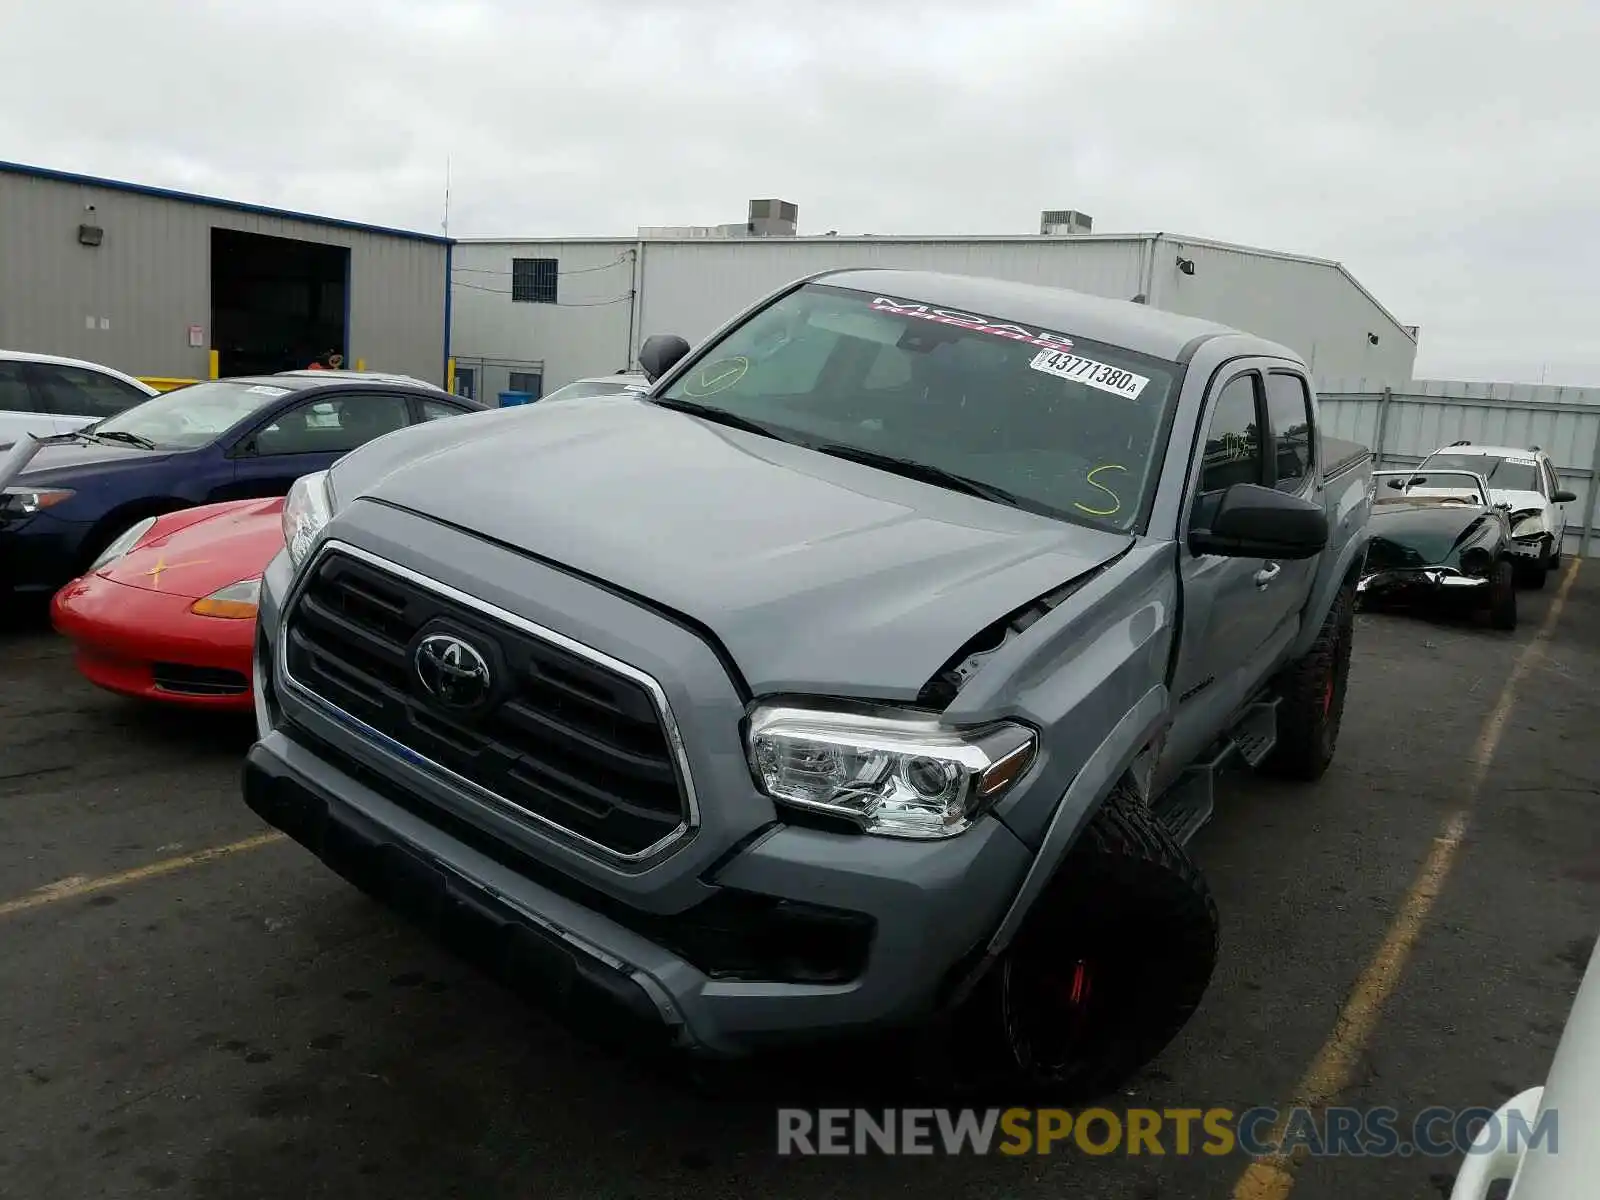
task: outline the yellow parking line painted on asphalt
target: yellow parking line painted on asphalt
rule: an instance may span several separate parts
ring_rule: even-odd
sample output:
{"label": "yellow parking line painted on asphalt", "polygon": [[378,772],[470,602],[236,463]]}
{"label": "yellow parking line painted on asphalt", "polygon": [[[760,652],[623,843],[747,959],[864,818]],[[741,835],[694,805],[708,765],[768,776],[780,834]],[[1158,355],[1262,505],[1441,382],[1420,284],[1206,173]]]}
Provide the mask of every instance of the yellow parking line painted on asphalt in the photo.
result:
{"label": "yellow parking line painted on asphalt", "polygon": [[[1481,729],[1472,751],[1472,771],[1465,805],[1448,817],[1411,885],[1386,936],[1353,987],[1330,1034],[1285,1107],[1317,1108],[1329,1104],[1347,1087],[1381,1017],[1383,1006],[1392,994],[1455,861],[1469,823],[1470,810],[1479,795],[1515,703],[1517,688],[1544,652],[1577,577],[1582,560],[1573,560],[1534,638],[1521,651],[1493,709]],[[1294,1186],[1295,1158],[1279,1155],[1256,1160],[1244,1171],[1233,1189],[1232,1200],[1286,1200]],[[1282,1120],[1267,1139],[1275,1143],[1285,1132]]]}
{"label": "yellow parking line painted on asphalt", "polygon": [[160,861],[126,871],[95,878],[73,877],[43,887],[32,893],[0,904],[0,917],[6,916],[98,892],[175,873],[226,857],[285,841],[284,834],[268,832],[235,842]]}

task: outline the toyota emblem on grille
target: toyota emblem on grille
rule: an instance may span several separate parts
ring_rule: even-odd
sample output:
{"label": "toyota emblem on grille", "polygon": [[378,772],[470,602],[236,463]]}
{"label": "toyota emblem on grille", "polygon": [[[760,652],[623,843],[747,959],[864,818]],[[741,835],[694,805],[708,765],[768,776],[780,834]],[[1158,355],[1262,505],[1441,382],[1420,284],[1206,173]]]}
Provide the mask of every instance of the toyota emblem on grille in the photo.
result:
{"label": "toyota emblem on grille", "polygon": [[471,709],[481,704],[491,695],[492,681],[487,661],[481,653],[467,642],[449,634],[435,634],[422,639],[413,655],[414,669],[425,691],[443,706],[458,709]]}

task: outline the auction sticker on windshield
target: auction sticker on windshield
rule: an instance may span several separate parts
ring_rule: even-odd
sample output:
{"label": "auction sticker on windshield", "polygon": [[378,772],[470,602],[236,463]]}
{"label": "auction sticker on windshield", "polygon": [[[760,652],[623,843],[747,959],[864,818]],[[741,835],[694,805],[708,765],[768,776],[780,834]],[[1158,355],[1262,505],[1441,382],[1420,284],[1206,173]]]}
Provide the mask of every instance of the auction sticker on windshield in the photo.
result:
{"label": "auction sticker on windshield", "polygon": [[1074,354],[1051,350],[1042,350],[1029,362],[1031,368],[1129,399],[1137,399],[1149,382],[1148,378],[1130,371]]}

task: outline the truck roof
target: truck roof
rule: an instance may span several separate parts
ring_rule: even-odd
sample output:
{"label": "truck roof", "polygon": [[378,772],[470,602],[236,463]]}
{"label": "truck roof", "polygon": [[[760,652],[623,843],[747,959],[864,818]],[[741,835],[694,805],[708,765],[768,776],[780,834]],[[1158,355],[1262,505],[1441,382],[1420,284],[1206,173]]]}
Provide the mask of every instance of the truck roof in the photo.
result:
{"label": "truck roof", "polygon": [[840,270],[816,277],[816,283],[887,294],[891,298],[914,301],[1013,322],[1035,324],[1043,329],[1104,342],[1171,361],[1185,361],[1202,341],[1221,336],[1248,338],[1260,354],[1302,362],[1301,356],[1286,347],[1220,323],[1154,309],[1142,303],[1109,299],[1065,288],[946,273],[869,268]]}

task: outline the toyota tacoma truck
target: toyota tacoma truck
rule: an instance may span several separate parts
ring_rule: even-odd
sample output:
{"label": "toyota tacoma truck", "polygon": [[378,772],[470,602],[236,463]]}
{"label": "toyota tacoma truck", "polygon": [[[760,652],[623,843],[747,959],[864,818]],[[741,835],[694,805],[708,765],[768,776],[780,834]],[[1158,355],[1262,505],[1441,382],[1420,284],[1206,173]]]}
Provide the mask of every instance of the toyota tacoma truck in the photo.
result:
{"label": "toyota tacoma truck", "polygon": [[727,1060],[844,1037],[910,1036],[943,1066],[936,1078],[1068,1096],[1103,1093],[1162,1051],[1202,999],[1218,953],[1218,909],[1184,846],[1211,814],[1217,774],[1238,763],[1312,781],[1328,767],[1339,731],[1372,492],[1368,451],[1323,436],[1305,362],[1287,348],[1216,324],[1053,288],[925,273],[853,269],[803,279],[764,299],[693,349],[682,337],[653,336],[640,348],[648,392],[543,403],[395,432],[298,481],[285,504],[285,548],[263,577],[253,681],[260,735],[243,770],[247,804],[357,885],[419,921],[461,954],[591,1030]]}

